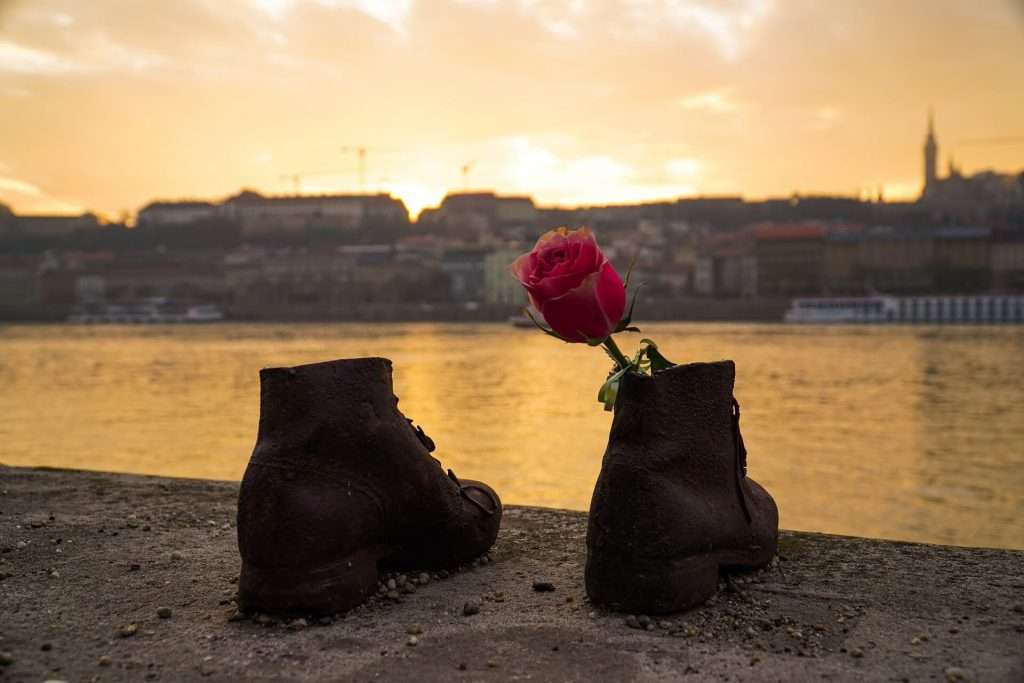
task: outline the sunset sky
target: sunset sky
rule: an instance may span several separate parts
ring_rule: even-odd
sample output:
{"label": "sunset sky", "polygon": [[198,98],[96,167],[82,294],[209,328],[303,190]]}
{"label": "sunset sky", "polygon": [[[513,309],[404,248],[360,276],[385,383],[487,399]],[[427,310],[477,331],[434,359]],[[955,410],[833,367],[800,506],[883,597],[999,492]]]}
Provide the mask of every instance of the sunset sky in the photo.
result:
{"label": "sunset sky", "polygon": [[610,203],[701,194],[741,193],[751,197],[821,192],[855,194],[882,186],[890,198],[915,196],[922,182],[921,150],[929,105],[934,107],[943,171],[949,153],[968,171],[989,167],[1007,171],[1024,169],[1024,0],[464,0],[0,0],[0,201],[23,213],[93,209],[111,216],[136,210],[153,198],[219,198],[245,187],[273,193],[293,192],[294,173],[310,173],[300,183],[302,192],[359,190],[355,147],[367,146],[367,189],[394,192],[415,212],[463,186],[462,166],[471,162],[469,188],[531,194],[542,204]]}

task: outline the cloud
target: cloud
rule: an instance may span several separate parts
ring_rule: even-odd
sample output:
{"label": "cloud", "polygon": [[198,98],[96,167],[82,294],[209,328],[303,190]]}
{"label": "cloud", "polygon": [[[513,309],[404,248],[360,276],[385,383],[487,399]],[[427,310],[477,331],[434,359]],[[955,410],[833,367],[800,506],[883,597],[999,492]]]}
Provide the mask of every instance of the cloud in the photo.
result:
{"label": "cloud", "polygon": [[0,192],[8,192],[33,197],[40,197],[44,194],[40,188],[28,182],[14,178],[0,176]]}
{"label": "cloud", "polygon": [[100,71],[117,70],[143,71],[163,65],[167,59],[149,51],[131,48],[114,42],[101,33],[82,39],[73,54],[59,55],[54,52],[7,41],[0,41],[0,72],[4,71],[29,75],[62,76],[95,73]]}
{"label": "cloud", "polygon": [[726,113],[735,111],[738,106],[736,102],[729,98],[727,90],[718,90],[693,94],[679,99],[676,103],[683,109],[703,111],[714,113]]}
{"label": "cloud", "polygon": [[700,160],[691,158],[670,159],[665,165],[665,169],[671,176],[681,176],[692,177],[700,174],[703,169],[703,164]]}
{"label": "cloud", "polygon": [[21,74],[52,75],[62,75],[84,71],[83,66],[47,51],[27,47],[8,41],[0,40],[0,71],[6,71]]}
{"label": "cloud", "polygon": [[407,28],[406,21],[414,5],[414,0],[250,0],[250,5],[259,11],[278,21],[283,21],[293,9],[303,4],[310,4],[331,9],[353,9],[361,12],[388,26],[397,33],[404,35]]}
{"label": "cloud", "polygon": [[676,32],[693,32],[709,39],[720,55],[728,61],[735,61],[741,57],[748,47],[750,35],[774,8],[774,0],[626,0],[626,6],[634,26],[649,34],[669,28]]}

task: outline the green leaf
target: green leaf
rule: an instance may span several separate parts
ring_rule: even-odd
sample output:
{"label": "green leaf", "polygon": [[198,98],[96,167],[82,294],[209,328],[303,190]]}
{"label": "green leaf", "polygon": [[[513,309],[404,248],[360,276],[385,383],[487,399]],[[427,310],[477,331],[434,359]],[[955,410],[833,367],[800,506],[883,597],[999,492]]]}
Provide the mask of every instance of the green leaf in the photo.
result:
{"label": "green leaf", "polygon": [[639,249],[633,255],[630,263],[627,269],[627,272],[624,281],[624,289],[628,290],[629,285],[632,273],[639,256]]}
{"label": "green leaf", "polygon": [[632,318],[636,302],[641,289],[642,289],[643,283],[641,283],[635,290],[632,297],[630,305],[627,312],[619,322],[613,333],[624,331],[629,329],[632,321]]}
{"label": "green leaf", "polygon": [[629,366],[622,368],[610,375],[608,379],[602,385],[598,393],[598,401],[604,404],[605,411],[610,411],[614,408],[615,399],[617,395],[618,387],[622,377],[633,367]]}
{"label": "green leaf", "polygon": [[641,344],[644,348],[644,353],[650,361],[650,365],[652,372],[658,372],[675,366],[676,364],[669,360],[661,354],[656,343],[652,340],[646,338],[641,340]]}

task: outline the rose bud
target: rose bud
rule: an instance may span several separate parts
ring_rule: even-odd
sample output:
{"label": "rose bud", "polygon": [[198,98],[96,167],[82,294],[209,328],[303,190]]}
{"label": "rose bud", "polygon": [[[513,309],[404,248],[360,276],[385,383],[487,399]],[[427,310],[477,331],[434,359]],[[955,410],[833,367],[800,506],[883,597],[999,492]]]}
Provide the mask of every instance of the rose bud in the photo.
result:
{"label": "rose bud", "polygon": [[526,289],[531,303],[555,332],[568,341],[583,342],[590,340],[604,340],[615,330],[625,310],[626,294],[623,281],[599,248],[591,231],[585,227],[572,231],[563,227],[548,232],[541,236],[532,250],[516,259],[512,266],[512,273]]}

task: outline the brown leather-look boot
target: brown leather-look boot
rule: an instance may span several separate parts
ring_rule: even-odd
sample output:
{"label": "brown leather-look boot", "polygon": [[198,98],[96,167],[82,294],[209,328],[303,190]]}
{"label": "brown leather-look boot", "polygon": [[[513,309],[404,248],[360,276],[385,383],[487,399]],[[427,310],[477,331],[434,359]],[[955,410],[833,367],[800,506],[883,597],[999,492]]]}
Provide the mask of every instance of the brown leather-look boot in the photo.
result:
{"label": "brown leather-look boot", "polygon": [[746,476],[746,453],[739,430],[739,407],[733,396],[735,369],[733,361],[679,365],[650,376],[627,372],[620,385],[609,441],[591,503],[587,539],[586,588],[591,600],[615,610],[634,613],[665,614],[696,606],[715,593],[721,568],[754,568],[769,564],[777,548],[778,512],[772,497],[760,486]]}
{"label": "brown leather-look boot", "polygon": [[237,522],[242,567],[239,582],[239,607],[245,611],[337,613],[361,603],[377,590],[379,569],[449,570],[486,552],[496,539],[503,508],[497,495],[483,483],[458,480],[450,470],[446,474],[430,453],[434,444],[398,410],[392,386],[392,362],[383,358],[357,358],[261,371],[260,417],[257,441],[240,488]]}

